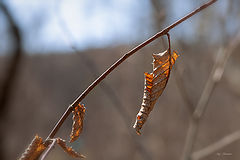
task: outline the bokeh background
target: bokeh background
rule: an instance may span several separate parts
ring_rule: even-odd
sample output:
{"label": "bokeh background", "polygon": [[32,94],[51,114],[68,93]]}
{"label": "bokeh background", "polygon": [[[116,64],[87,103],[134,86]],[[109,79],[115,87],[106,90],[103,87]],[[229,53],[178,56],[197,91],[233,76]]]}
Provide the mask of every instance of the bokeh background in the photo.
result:
{"label": "bokeh background", "polygon": [[[51,0],[47,1],[35,0],[1,0],[0,15],[0,92],[1,99],[0,118],[1,131],[0,138],[0,160],[18,159],[36,134],[46,139],[54,125],[68,106],[83,90],[113,63],[125,53],[143,41],[185,15],[207,1],[187,0],[171,0],[167,1],[159,0],[110,0]],[[194,147],[194,151],[201,149],[240,129],[239,125],[240,117],[240,40],[236,38],[240,31],[240,0],[218,0],[216,3],[170,31],[172,45],[172,49],[177,50],[180,54],[164,93],[159,99],[155,107],[143,129],[141,136],[137,136],[132,126],[142,101],[144,78],[144,72],[150,72],[152,67],[152,54],[164,51],[167,47],[166,37],[160,38],[141,50],[127,60],[113,72],[83,100],[86,108],[86,114],[83,133],[79,139],[71,145],[78,151],[86,155],[89,160],[99,159],[108,160],[112,159],[147,160],[163,159],[168,160],[181,158],[191,117],[189,106],[195,108],[216,60],[222,50],[232,49],[231,54],[225,66],[222,78],[216,85],[209,99],[205,113],[201,119]],[[240,141],[236,141],[204,158],[207,159],[239,160]],[[50,160],[64,160],[72,159],[57,146],[45,159]],[[72,123],[70,116],[56,136],[69,140]],[[232,40],[237,44],[231,49]]]}

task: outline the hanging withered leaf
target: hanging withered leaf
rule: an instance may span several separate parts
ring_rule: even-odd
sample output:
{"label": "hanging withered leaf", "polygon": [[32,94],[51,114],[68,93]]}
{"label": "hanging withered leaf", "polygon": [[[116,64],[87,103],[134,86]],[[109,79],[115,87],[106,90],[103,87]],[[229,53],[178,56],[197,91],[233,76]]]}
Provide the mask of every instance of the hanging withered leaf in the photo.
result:
{"label": "hanging withered leaf", "polygon": [[36,135],[29,146],[28,147],[22,155],[20,159],[18,160],[36,160],[46,148],[46,147],[43,142],[42,138],[37,135]]}
{"label": "hanging withered leaf", "polygon": [[153,72],[151,73],[145,73],[145,82],[143,99],[141,107],[139,112],[137,115],[135,123],[133,127],[134,128],[135,128],[137,134],[140,135],[140,131],[148,116],[152,110],[157,100],[162,93],[165,88],[169,78],[171,69],[179,55],[174,51],[173,50],[173,54],[170,54],[168,49],[165,52],[157,54],[153,54]]}
{"label": "hanging withered leaf", "polygon": [[72,157],[75,158],[87,158],[85,156],[79,153],[78,153],[72,149],[72,148],[67,146],[66,143],[66,141],[60,138],[57,138],[57,145],[58,143],[60,147],[67,153]]}
{"label": "hanging withered leaf", "polygon": [[80,135],[82,131],[83,127],[83,122],[85,114],[85,109],[84,105],[80,104],[79,104],[75,107],[74,108],[72,112],[73,114],[73,119],[72,117],[73,121],[72,130],[70,136],[70,142],[72,142],[76,140]]}

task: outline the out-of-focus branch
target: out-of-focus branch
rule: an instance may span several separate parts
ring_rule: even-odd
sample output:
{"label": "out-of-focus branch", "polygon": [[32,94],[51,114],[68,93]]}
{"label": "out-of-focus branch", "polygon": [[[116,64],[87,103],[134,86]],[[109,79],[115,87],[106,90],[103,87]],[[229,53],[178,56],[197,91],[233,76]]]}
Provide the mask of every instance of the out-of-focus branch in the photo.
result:
{"label": "out-of-focus branch", "polygon": [[179,70],[179,66],[176,65],[174,68],[175,73],[174,75],[177,86],[178,89],[183,100],[186,104],[186,106],[190,114],[192,114],[194,111],[194,106],[190,98],[189,99],[189,95],[187,93],[186,86],[185,88],[184,82],[181,75]]}
{"label": "out-of-focus branch", "polygon": [[[10,33],[12,37],[13,41],[13,54],[6,72],[6,76],[3,82],[2,87],[0,90],[0,124],[2,129],[4,123],[2,122],[7,116],[7,111],[8,105],[11,100],[11,95],[13,90],[14,82],[16,81],[16,77],[19,71],[20,62],[22,55],[22,50],[21,48],[22,44],[22,40],[21,36],[20,31],[11,14],[11,13],[8,8],[2,0],[0,0],[0,9],[5,16],[9,24]],[[0,159],[4,160],[5,159],[4,152],[3,136],[4,132],[0,132]]]}
{"label": "out-of-focus branch", "polygon": [[224,50],[220,49],[215,63],[202,93],[191,119],[189,128],[187,134],[182,160],[190,160],[194,144],[196,139],[199,123],[206,108],[212,94],[217,83],[221,80],[225,67],[226,63],[233,51],[239,43],[240,41],[240,31],[236,36]]}
{"label": "out-of-focus branch", "polygon": [[5,79],[3,83],[3,87],[1,91],[0,100],[0,104],[1,108],[0,115],[1,117],[4,116],[5,110],[6,112],[7,105],[10,100],[10,96],[14,82],[16,78],[17,73],[19,69],[20,61],[22,54],[21,55],[22,49],[21,50],[22,42],[20,31],[13,18],[9,10],[5,4],[3,3],[5,2],[0,1],[0,8],[5,15],[9,23],[9,27],[11,32],[14,44],[13,47],[13,55],[11,60],[9,64],[9,67],[6,73],[7,74]]}
{"label": "out-of-focus branch", "polygon": [[214,153],[215,153],[222,148],[223,148],[239,140],[240,140],[240,131],[237,131],[224,137],[218,141],[200,150],[193,153],[191,157],[192,160],[199,160],[208,156]]}

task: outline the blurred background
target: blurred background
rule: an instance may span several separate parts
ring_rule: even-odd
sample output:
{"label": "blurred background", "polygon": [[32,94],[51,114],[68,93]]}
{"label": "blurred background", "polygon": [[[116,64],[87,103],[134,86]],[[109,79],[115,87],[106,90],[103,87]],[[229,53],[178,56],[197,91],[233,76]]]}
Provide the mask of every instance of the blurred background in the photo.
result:
{"label": "blurred background", "polygon": [[[0,126],[0,159],[18,159],[36,134],[42,137],[46,138],[57,121],[68,106],[83,90],[113,63],[125,53],[143,41],[206,2],[206,0],[171,0],[167,1],[159,0],[110,0],[51,0],[47,1],[35,0],[0,0]],[[197,151],[240,129],[239,125],[240,117],[240,39],[235,37],[240,33],[240,0],[218,0],[216,3],[181,24],[170,31],[172,45],[172,49],[178,51],[180,55],[174,68],[167,86],[143,128],[141,136],[137,136],[132,126],[141,105],[144,85],[144,72],[151,72],[152,66],[152,54],[164,51],[167,47],[166,37],[160,38],[138,52],[128,59],[113,72],[83,100],[86,110],[83,132],[80,138],[71,145],[78,151],[87,156],[89,160],[95,159],[114,160],[126,159],[133,160],[178,159],[182,156],[192,111],[197,104],[219,54],[228,53],[227,62],[225,66],[223,75],[214,88],[209,97],[205,112],[200,122],[193,150]],[[209,159],[239,160],[240,141],[236,141],[204,158]],[[46,160],[64,160],[72,159],[57,146],[48,156]],[[72,124],[70,116],[56,136],[68,140]],[[231,155],[225,155],[221,153],[228,153]]]}

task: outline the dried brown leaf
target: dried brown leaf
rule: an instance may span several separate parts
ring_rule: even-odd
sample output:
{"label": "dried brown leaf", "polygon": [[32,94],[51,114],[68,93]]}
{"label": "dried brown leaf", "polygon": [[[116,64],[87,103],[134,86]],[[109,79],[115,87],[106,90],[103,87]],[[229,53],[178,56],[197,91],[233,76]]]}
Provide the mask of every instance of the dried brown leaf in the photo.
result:
{"label": "dried brown leaf", "polygon": [[76,140],[80,135],[82,131],[83,127],[83,122],[85,114],[85,109],[84,105],[80,104],[77,104],[79,105],[75,107],[73,111],[73,121],[72,130],[70,136],[70,142],[72,142]]}
{"label": "dried brown leaf", "polygon": [[66,143],[66,141],[60,138],[57,138],[57,145],[58,143],[60,147],[61,146],[63,150],[71,156],[71,157],[76,158],[87,158],[85,156],[79,153],[78,153],[72,149],[72,148],[67,146]]}
{"label": "dried brown leaf", "polygon": [[22,155],[20,159],[18,160],[36,160],[40,155],[46,148],[46,147],[43,142],[42,138],[37,135],[36,135],[29,146],[28,147]]}
{"label": "dried brown leaf", "polygon": [[169,50],[166,50],[165,52],[157,54],[153,54],[153,72],[151,73],[145,73],[145,83],[143,99],[141,107],[139,113],[137,114],[136,121],[133,127],[136,131],[138,135],[141,135],[140,131],[148,116],[152,110],[157,100],[162,93],[165,88],[169,78],[170,72],[178,56],[178,55],[174,50],[172,55],[169,54]]}

